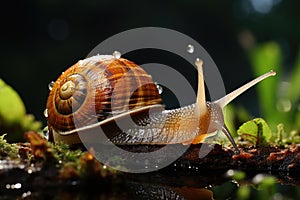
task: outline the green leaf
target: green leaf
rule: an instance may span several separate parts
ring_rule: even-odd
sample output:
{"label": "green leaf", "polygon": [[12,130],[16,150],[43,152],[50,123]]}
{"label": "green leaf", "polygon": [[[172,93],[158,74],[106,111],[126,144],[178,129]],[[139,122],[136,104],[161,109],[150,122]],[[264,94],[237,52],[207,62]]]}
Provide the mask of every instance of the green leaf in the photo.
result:
{"label": "green leaf", "polygon": [[8,85],[1,79],[0,80],[0,127],[3,126],[11,126],[11,125],[20,123],[25,115],[26,112],[24,104],[22,100],[18,94],[13,88]]}
{"label": "green leaf", "polygon": [[269,144],[267,144],[270,140],[272,136],[272,134],[271,130],[266,122],[261,118],[257,118],[247,122],[240,126],[237,132],[243,139],[250,142],[255,145],[260,146],[266,146]]}
{"label": "green leaf", "polygon": [[10,86],[5,83],[1,78],[0,81],[0,134],[8,133],[6,138],[8,142],[19,142],[24,140],[23,133],[30,130],[35,131],[39,131],[42,126],[42,122],[36,121],[34,116],[30,114],[26,114],[26,109],[24,104],[21,98],[17,92]]}

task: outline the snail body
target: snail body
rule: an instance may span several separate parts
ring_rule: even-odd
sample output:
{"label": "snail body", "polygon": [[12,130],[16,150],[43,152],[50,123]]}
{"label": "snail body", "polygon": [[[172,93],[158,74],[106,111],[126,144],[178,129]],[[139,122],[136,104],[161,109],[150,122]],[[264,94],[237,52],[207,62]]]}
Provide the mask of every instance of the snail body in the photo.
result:
{"label": "snail body", "polygon": [[[262,80],[276,74],[273,70],[257,78],[222,98],[213,102],[206,102],[205,93],[204,81],[202,69],[202,60],[198,59],[194,62],[198,70],[198,89],[197,98],[195,103],[184,107],[171,110],[165,110],[157,87],[150,76],[140,67],[134,63],[123,58],[118,58],[108,55],[97,55],[78,62],[65,71],[55,82],[50,92],[47,102],[47,117],[49,132],[55,142],[62,141],[68,144],[74,144],[82,142],[77,134],[88,134],[93,138],[93,134],[97,134],[97,130],[101,127],[110,141],[119,144],[145,144],[200,143],[206,137],[217,130],[222,130],[231,142],[238,152],[237,147],[225,124],[222,109],[235,98],[246,90]],[[128,118],[132,119],[133,123],[124,123]],[[118,127],[120,123],[126,126]]]}

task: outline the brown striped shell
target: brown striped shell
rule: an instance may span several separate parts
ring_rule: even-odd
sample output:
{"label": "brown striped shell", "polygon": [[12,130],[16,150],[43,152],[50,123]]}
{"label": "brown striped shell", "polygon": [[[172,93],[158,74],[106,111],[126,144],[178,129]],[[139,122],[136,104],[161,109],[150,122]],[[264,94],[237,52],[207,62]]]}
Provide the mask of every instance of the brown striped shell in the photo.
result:
{"label": "brown striped shell", "polygon": [[112,56],[95,56],[78,62],[65,71],[57,80],[54,84],[48,98],[46,107],[48,114],[48,127],[58,132],[62,132],[71,130],[93,124],[117,114],[150,105],[161,104],[162,100],[159,94],[156,86],[152,80],[151,76],[146,73],[143,69],[134,63],[123,58],[117,59]]}

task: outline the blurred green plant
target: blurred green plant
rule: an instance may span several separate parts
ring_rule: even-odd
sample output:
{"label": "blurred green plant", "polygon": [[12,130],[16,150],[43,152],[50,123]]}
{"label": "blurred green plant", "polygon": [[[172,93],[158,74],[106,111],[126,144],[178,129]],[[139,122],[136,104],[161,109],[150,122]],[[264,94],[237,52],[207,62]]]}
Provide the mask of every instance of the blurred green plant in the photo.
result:
{"label": "blurred green plant", "polygon": [[276,76],[266,80],[262,83],[257,85],[258,100],[261,113],[259,113],[266,119],[271,128],[274,130],[279,123],[282,122],[282,113],[278,109],[277,105],[280,100],[278,97],[278,88],[281,83],[281,79],[282,69],[281,69],[283,57],[280,47],[277,43],[273,42],[267,42],[269,43],[260,44],[253,47],[249,50],[248,54],[250,59],[250,63],[254,72],[254,76],[258,76],[272,69],[277,72]]}
{"label": "blurred green plant", "polygon": [[0,134],[7,133],[6,139],[10,142],[15,142],[24,141],[23,133],[30,130],[35,131],[39,131],[42,126],[41,122],[35,120],[35,117],[31,114],[26,114],[25,106],[21,98],[17,92],[10,86],[5,83],[1,78],[0,81]]}
{"label": "blurred green plant", "polygon": [[[276,133],[278,124],[283,124],[286,131],[285,139],[290,138],[292,136],[297,136],[300,129],[300,114],[299,110],[300,106],[299,102],[300,98],[300,49],[296,57],[294,65],[290,71],[284,71],[282,66],[284,57],[282,49],[278,43],[272,41],[264,43],[252,45],[252,46],[246,49],[255,78],[256,77],[272,69],[277,72],[276,76],[266,80],[256,86],[259,110],[260,111],[259,115],[264,118],[274,134],[273,136],[277,137]],[[241,108],[231,105],[226,108],[225,121],[232,133],[236,133],[236,129],[242,122],[250,120],[251,118],[249,111],[242,110],[242,116],[241,113]]]}
{"label": "blurred green plant", "polygon": [[271,69],[272,67],[278,74],[276,78],[267,80],[265,83],[258,85],[258,94],[259,102],[261,113],[267,121],[270,126],[273,130],[277,128],[277,125],[281,123],[284,124],[285,129],[290,133],[294,130],[299,130],[300,126],[300,114],[299,110],[300,90],[300,50],[299,50],[293,67],[289,73],[283,78],[283,55],[282,51],[280,47],[277,43],[273,42],[269,42],[264,44],[258,45],[251,50],[249,54],[252,65],[253,70],[256,75],[262,73],[262,66],[267,66]]}
{"label": "blurred green plant", "polygon": [[211,189],[213,191],[215,199],[232,199],[245,200],[256,199],[260,200],[267,199],[299,199],[300,196],[299,191],[299,186],[291,186],[287,187],[281,183],[276,177],[268,174],[259,173],[254,176],[250,175],[243,171],[229,169],[226,173],[225,176],[229,178],[230,180],[220,185],[213,186]]}

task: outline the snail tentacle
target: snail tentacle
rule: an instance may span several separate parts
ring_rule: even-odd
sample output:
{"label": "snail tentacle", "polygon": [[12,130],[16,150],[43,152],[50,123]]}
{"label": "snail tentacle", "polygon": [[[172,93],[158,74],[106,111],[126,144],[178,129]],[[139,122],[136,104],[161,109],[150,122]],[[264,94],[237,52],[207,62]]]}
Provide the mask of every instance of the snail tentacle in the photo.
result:
{"label": "snail tentacle", "polygon": [[199,116],[201,116],[207,113],[207,105],[205,91],[204,79],[203,70],[203,62],[201,59],[197,58],[195,62],[196,68],[197,66],[198,76],[198,86],[196,102],[196,111]]}
{"label": "snail tentacle", "polygon": [[241,153],[240,152],[236,144],[231,135],[229,130],[225,124],[224,124],[222,128],[222,131],[227,137],[233,146],[235,150],[235,153],[237,154]]}
{"label": "snail tentacle", "polygon": [[272,70],[262,75],[247,83],[235,90],[223,97],[218,100],[217,99],[214,103],[218,104],[221,108],[223,108],[233,100],[241,94],[253,86],[265,79],[271,76],[275,76],[276,74],[276,72]]}

